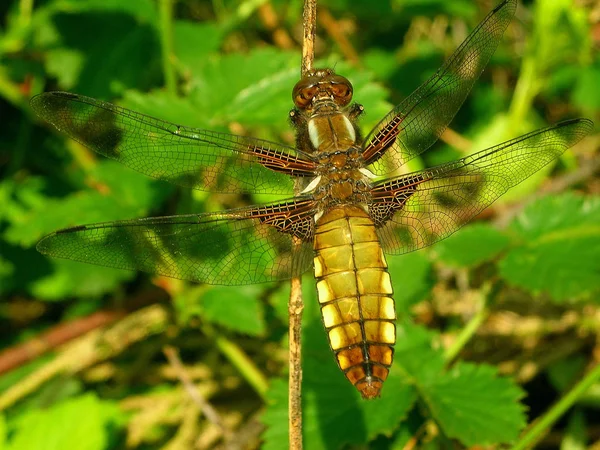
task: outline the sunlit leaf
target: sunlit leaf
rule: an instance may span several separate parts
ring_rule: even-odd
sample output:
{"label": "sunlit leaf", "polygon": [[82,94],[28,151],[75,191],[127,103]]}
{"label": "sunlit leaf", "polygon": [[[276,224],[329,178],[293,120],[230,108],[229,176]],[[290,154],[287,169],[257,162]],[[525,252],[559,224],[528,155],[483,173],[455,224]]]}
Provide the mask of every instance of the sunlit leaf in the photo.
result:
{"label": "sunlit leaf", "polygon": [[496,369],[489,366],[460,363],[450,371],[434,380],[428,380],[423,393],[430,412],[447,436],[458,439],[469,447],[477,444],[482,445],[494,443],[509,443],[515,440],[526,423],[524,408],[519,402],[525,393],[509,379],[498,377]]}
{"label": "sunlit leaf", "polygon": [[556,197],[548,196],[527,207],[511,224],[511,231],[519,237],[521,245],[513,248],[500,263],[500,270],[503,277],[511,283],[535,294],[546,293],[557,302],[575,298],[589,297],[600,288],[600,258],[600,200],[596,198],[588,198],[571,194],[564,194]]}
{"label": "sunlit leaf", "polygon": [[452,266],[465,267],[472,267],[491,260],[507,247],[510,241],[506,235],[489,225],[483,224],[475,224],[463,228],[453,235],[436,245],[434,250],[442,261]]}
{"label": "sunlit leaf", "polygon": [[396,303],[398,314],[407,311],[414,304],[425,299],[428,295],[433,283],[431,275],[431,265],[426,252],[414,252],[400,256],[392,256],[386,257],[394,291],[394,299]]}
{"label": "sunlit leaf", "polygon": [[261,290],[260,287],[250,285],[238,288],[223,286],[215,286],[207,290],[202,296],[202,315],[205,319],[237,332],[255,336],[261,335],[265,332],[264,309],[260,299]]}
{"label": "sunlit leaf", "polygon": [[15,419],[9,425],[12,436],[6,450],[35,449],[55,450],[73,448],[84,450],[106,449],[111,440],[110,429],[118,424],[122,417],[118,406],[113,402],[100,400],[91,393],[62,402],[47,409],[30,410]]}

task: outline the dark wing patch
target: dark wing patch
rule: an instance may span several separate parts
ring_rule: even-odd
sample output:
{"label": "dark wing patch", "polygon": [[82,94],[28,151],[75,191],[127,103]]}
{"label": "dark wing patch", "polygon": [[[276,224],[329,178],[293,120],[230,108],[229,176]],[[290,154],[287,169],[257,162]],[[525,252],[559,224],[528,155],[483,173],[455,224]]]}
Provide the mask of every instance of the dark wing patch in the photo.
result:
{"label": "dark wing patch", "polygon": [[382,119],[378,125],[369,133],[363,146],[363,157],[372,172],[379,176],[386,176],[411,159],[423,152],[436,142],[453,118],[494,53],[505,30],[513,18],[516,7],[516,0],[505,0],[496,7],[474,30],[436,73]]}
{"label": "dark wing patch", "polygon": [[236,193],[247,192],[292,195],[294,185],[290,176],[312,177],[316,166],[310,157],[290,147],[258,139],[181,126],[87,97],[63,92],[48,92],[32,98],[31,105],[36,114],[78,142],[141,173],[185,187],[218,192]]}
{"label": "dark wing patch", "polygon": [[492,203],[510,188],[516,185],[552,161],[591,132],[593,127],[592,122],[586,119],[575,119],[559,123],[551,127],[533,132],[450,163],[381,182],[374,185],[372,201],[369,205],[369,212],[378,226],[378,233],[385,252],[392,254],[400,254],[416,250],[446,238]]}
{"label": "dark wing patch", "polygon": [[[293,200],[274,205],[249,207],[223,212],[140,219],[79,226],[58,231],[47,236],[40,241],[37,247],[39,251],[50,256],[122,269],[143,271],[171,277],[212,284],[235,285],[250,284],[285,279],[299,275],[312,267],[314,222],[315,207],[312,200]],[[298,251],[292,252],[292,236],[300,237],[302,242]]]}

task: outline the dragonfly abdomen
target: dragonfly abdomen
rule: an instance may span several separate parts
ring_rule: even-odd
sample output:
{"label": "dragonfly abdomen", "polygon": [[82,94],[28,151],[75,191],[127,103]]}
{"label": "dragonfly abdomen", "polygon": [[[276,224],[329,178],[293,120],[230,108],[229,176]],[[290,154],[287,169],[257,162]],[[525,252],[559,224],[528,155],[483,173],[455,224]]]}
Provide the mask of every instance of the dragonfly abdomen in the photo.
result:
{"label": "dragonfly abdomen", "polygon": [[330,345],[335,354],[338,365],[350,382],[360,391],[364,398],[373,398],[378,396],[382,385],[387,377],[392,360],[395,341],[395,306],[392,298],[393,290],[385,259],[378,239],[373,221],[361,207],[346,205],[335,207],[326,212],[317,222],[314,245],[314,263],[318,294],[323,321],[328,333]]}

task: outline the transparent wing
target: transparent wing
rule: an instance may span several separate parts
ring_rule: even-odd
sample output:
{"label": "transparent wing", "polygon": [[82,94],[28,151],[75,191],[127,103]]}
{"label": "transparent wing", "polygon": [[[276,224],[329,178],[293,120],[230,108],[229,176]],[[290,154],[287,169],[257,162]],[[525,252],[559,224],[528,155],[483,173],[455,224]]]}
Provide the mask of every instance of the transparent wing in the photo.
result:
{"label": "transparent wing", "polygon": [[378,226],[378,233],[385,252],[392,254],[400,254],[416,250],[434,243],[449,236],[507,191],[553,160],[592,131],[593,123],[586,119],[575,119],[559,123],[551,127],[533,132],[466,157],[437,167],[417,172],[376,184],[373,190],[373,199],[368,210]]}
{"label": "transparent wing", "polygon": [[382,120],[368,135],[363,146],[363,156],[371,171],[377,175],[383,176],[392,172],[411,159],[423,152],[436,142],[458,110],[495,51],[504,32],[513,17],[516,7],[516,0],[505,0],[498,5],[476,28],[433,76],[385,116]]}
{"label": "transparent wing", "polygon": [[101,154],[116,160],[133,169],[149,176],[196,189],[230,193],[245,192],[293,195],[293,181],[290,176],[312,176],[315,165],[308,156],[292,148],[263,140],[180,126],[104,102],[87,97],[64,92],[47,92],[32,98],[31,105],[36,114],[75,140]]}
{"label": "transparent wing", "polygon": [[[36,246],[40,252],[51,256],[122,269],[142,271],[177,278],[212,284],[235,285],[250,284],[285,279],[301,274],[312,266],[312,239],[314,228],[314,205],[312,200],[294,200],[273,205],[249,207],[216,213],[151,218],[103,223],[73,227],[55,232],[43,238]],[[302,243],[298,251],[292,253],[292,235],[301,238]]]}

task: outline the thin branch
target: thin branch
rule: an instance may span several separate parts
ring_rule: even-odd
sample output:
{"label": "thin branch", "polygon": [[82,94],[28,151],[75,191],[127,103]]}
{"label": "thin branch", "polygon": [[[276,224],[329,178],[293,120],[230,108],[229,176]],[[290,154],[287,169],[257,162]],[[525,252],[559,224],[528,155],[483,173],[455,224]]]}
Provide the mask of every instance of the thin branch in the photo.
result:
{"label": "thin branch", "polygon": [[87,333],[83,336],[59,348],[54,358],[31,373],[16,382],[0,394],[0,411],[7,409],[23,398],[29,395],[58,374],[73,374],[78,373],[108,359],[120,354],[132,345],[145,339],[152,335],[163,333],[168,326],[168,315],[165,309],[158,305],[153,305],[135,312],[129,315],[105,329],[97,329]]}
{"label": "thin branch", "polygon": [[316,0],[304,0],[303,25],[303,35],[302,58],[302,62],[301,75],[304,76],[313,69],[314,55],[314,47],[316,31]]}
{"label": "thin branch", "polygon": [[[289,314],[289,387],[288,396],[289,408],[288,412],[289,416],[289,437],[290,449],[294,450],[298,450],[302,449],[302,414],[301,391],[302,376],[301,357],[301,330],[302,312],[304,308],[301,289],[301,277],[296,277],[291,280],[291,289],[290,298],[288,306]],[[294,247],[296,252],[300,244],[298,238],[294,238]]]}
{"label": "thin branch", "polygon": [[[301,286],[301,277],[299,275],[292,278],[291,283],[290,297],[288,305],[289,315],[289,381],[288,394],[289,446],[290,450],[299,450],[303,449],[302,436],[302,401],[301,390],[302,378],[301,355],[301,324],[303,305]],[[305,76],[313,69],[315,36],[316,32],[316,0],[305,0],[303,16],[303,41],[302,54],[301,77]],[[293,237],[293,256],[299,253],[302,242],[299,238]],[[300,184],[296,183],[296,192],[300,191]]]}
{"label": "thin branch", "polygon": [[124,317],[125,311],[99,311],[88,316],[60,324],[41,334],[23,343],[7,349],[0,352],[0,374],[10,371],[27,363],[44,354],[55,349],[59,346],[69,342],[95,329],[103,327]]}

